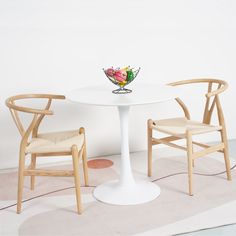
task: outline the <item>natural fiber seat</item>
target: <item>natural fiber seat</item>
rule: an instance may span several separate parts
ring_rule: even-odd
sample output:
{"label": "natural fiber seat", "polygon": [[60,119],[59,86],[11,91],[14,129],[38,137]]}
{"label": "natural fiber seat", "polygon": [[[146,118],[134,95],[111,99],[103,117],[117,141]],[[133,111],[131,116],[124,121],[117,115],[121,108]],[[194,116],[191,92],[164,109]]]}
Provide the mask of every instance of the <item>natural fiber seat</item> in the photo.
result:
{"label": "natural fiber seat", "polygon": [[[53,115],[53,111],[49,110],[53,100],[58,99],[65,99],[65,96],[61,95],[43,94],[26,94],[22,95],[18,95],[10,97],[5,101],[10,111],[14,121],[20,133],[21,137],[19,157],[18,178],[17,209],[17,213],[21,213],[22,200],[24,184],[24,176],[30,176],[31,182],[31,190],[33,190],[35,185],[35,176],[45,176],[74,177],[77,206],[77,210],[80,215],[82,211],[79,166],[80,159],[82,161],[83,165],[84,178],[85,186],[88,186],[88,173],[87,160],[86,145],[85,130],[82,126],[78,130],[70,131],[66,131],[47,133],[39,133],[38,131],[41,123],[45,116]],[[72,156],[73,170],[63,170],[37,169],[36,166],[36,159],[41,157],[62,156]],[[15,105],[22,100],[35,100],[38,102],[43,100],[47,102],[45,107],[42,109],[32,108],[33,103],[30,107]],[[28,126],[23,123],[18,114],[22,112],[31,116],[31,122],[29,122]],[[28,168],[26,166],[26,158],[30,155],[31,157],[31,162]]]}
{"label": "natural fiber seat", "polygon": [[78,129],[78,131],[66,131],[60,132],[46,133],[38,134],[36,138],[31,139],[29,144],[26,148],[26,153],[40,153],[61,152],[70,152],[73,145],[76,145],[79,150],[81,149],[84,142],[84,133],[80,134]]}
{"label": "natural fiber seat", "polygon": [[206,124],[200,122],[189,120],[185,117],[180,117],[176,118],[167,119],[152,121],[154,122],[152,128],[165,133],[177,136],[178,137],[185,137],[187,132],[187,131],[191,131],[193,135],[206,133],[213,132],[219,130],[221,130],[222,126],[217,126]]}
{"label": "natural fiber seat", "polygon": [[[170,118],[171,119],[155,120],[149,119],[147,123],[148,149],[148,176],[152,176],[152,146],[162,144],[183,150],[187,152],[188,173],[189,195],[193,195],[192,178],[194,163],[195,159],[206,156],[211,153],[216,152],[221,152],[224,154],[224,158],[226,169],[227,179],[231,181],[231,173],[229,156],[226,130],[223,112],[220,101],[219,95],[226,90],[228,86],[227,82],[223,81],[223,80],[203,78],[204,79],[196,79],[179,81],[169,84],[169,86],[178,86],[182,85],[193,84],[196,86],[199,84],[207,84],[207,93],[205,93],[205,107],[202,121],[195,121],[190,118],[190,114],[188,109],[184,102],[179,97],[174,98],[181,107],[186,117]],[[204,134],[216,131],[220,136],[221,140],[218,144],[210,145],[194,140],[198,134]],[[212,125],[211,121],[214,110],[215,110],[218,118],[218,125]],[[180,145],[174,142],[185,138],[186,145]],[[169,136],[160,138],[156,137],[158,132],[167,134]],[[199,147],[196,151],[194,147],[195,144]],[[154,136],[153,130],[158,131]]]}

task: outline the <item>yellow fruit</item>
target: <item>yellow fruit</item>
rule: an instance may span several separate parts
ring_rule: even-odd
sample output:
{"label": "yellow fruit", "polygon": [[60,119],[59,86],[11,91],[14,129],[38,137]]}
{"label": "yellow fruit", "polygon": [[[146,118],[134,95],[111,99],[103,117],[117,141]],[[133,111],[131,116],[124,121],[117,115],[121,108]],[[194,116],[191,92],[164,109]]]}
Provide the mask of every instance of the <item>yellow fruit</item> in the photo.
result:
{"label": "yellow fruit", "polygon": [[130,67],[125,67],[121,69],[121,70],[126,72],[129,68]]}

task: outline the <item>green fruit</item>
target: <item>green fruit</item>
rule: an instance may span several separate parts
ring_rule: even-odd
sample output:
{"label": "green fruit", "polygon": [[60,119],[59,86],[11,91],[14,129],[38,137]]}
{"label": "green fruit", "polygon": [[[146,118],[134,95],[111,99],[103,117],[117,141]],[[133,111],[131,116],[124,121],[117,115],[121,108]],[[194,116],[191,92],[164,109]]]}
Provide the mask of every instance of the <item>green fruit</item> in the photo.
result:
{"label": "green fruit", "polygon": [[134,74],[132,70],[128,70],[130,71],[127,71],[127,82],[132,81],[134,78]]}

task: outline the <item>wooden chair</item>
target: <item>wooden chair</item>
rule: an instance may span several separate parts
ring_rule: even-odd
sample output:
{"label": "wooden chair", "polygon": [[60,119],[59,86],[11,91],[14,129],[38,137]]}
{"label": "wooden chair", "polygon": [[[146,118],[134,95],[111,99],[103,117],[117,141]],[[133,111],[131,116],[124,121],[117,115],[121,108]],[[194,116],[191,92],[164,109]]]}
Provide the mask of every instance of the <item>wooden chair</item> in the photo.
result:
{"label": "wooden chair", "polygon": [[[31,176],[31,189],[34,190],[35,180],[35,176],[74,176],[76,193],[77,207],[78,214],[82,214],[79,168],[79,159],[82,159],[83,163],[85,185],[88,186],[88,180],[87,161],[86,152],[85,131],[83,127],[78,130],[49,133],[38,133],[39,126],[41,122],[46,115],[53,115],[53,111],[49,110],[53,99],[65,99],[65,96],[60,95],[42,94],[26,94],[22,95],[12,96],[6,100],[6,104],[9,108],[15,123],[22,137],[20,145],[18,177],[17,213],[21,212],[22,199],[24,176]],[[36,157],[53,156],[64,156],[66,155],[72,155],[73,163],[73,171],[65,170],[52,170],[36,169]],[[46,107],[43,109],[37,109],[16,105],[16,101],[22,100],[25,99],[46,99],[47,103]],[[32,120],[26,130],[20,119],[19,112],[22,112],[32,114]],[[25,166],[25,157],[27,154],[31,154],[31,164],[27,169]]]}
{"label": "wooden chair", "polygon": [[[219,94],[223,92],[227,89],[228,85],[225,81],[214,79],[193,79],[191,80],[187,80],[170,83],[169,86],[177,86],[191,84],[203,83],[208,85],[208,90],[206,94],[206,102],[202,122],[194,121],[190,119],[190,114],[188,108],[180,98],[176,98],[176,100],[183,110],[185,117],[176,118],[160,120],[155,120],[149,119],[147,123],[148,147],[148,176],[152,175],[152,145],[164,144],[176,148],[187,151],[188,165],[189,195],[193,195],[192,184],[192,173],[195,159],[217,151],[223,153],[224,157],[227,175],[227,179],[231,181],[230,159],[229,161],[227,138],[224,118],[222,108],[220,103]],[[219,144],[211,146],[201,143],[193,141],[193,136],[200,134],[209,133],[216,131],[220,132],[221,137],[221,141]],[[211,125],[211,119],[215,106],[216,108],[218,117],[219,125]],[[153,129],[171,136],[158,139],[153,136]],[[181,146],[172,142],[181,139],[186,139],[186,147]],[[204,149],[194,152],[193,150],[193,145],[196,145]],[[217,88],[213,90],[213,86],[217,86]]]}

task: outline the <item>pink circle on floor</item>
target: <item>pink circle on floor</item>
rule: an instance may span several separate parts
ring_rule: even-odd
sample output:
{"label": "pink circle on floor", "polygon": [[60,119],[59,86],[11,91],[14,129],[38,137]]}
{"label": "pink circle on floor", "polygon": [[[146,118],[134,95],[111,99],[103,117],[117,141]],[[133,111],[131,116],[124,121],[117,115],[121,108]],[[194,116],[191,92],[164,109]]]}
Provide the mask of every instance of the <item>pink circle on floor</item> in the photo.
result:
{"label": "pink circle on floor", "polygon": [[111,160],[103,159],[96,159],[94,160],[89,160],[87,163],[89,168],[96,169],[108,168],[109,167],[113,165],[113,162]]}

